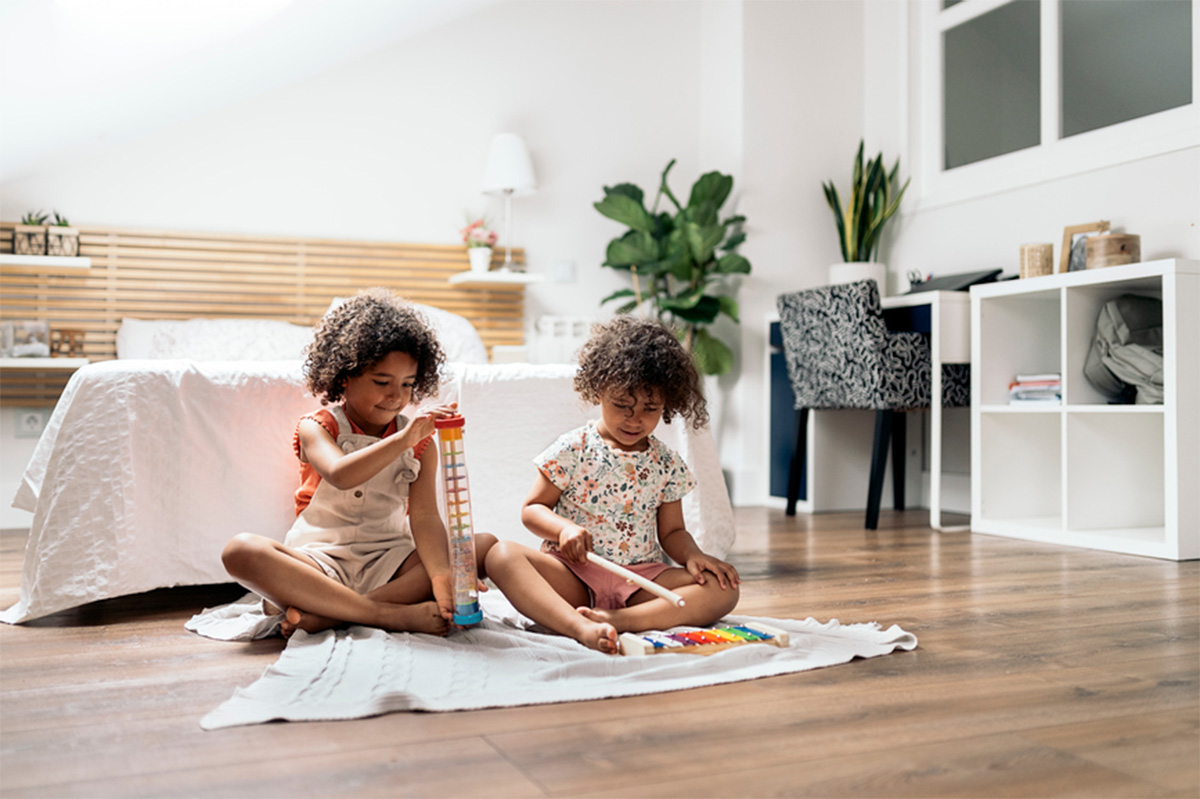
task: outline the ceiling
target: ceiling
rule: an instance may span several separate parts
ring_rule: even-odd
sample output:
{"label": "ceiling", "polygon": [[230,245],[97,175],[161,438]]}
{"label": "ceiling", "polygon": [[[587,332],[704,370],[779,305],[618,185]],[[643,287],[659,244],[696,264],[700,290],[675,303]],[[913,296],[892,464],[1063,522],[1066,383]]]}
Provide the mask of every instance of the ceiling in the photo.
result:
{"label": "ceiling", "polygon": [[36,172],[50,157],[132,138],[277,88],[450,21],[499,0],[0,0],[0,182]]}

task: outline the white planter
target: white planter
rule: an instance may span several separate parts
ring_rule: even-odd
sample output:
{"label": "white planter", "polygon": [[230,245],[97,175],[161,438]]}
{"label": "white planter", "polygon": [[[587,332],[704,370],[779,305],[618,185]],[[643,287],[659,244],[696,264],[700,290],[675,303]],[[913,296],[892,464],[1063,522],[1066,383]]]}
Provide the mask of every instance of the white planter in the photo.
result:
{"label": "white planter", "polygon": [[492,249],[489,247],[473,247],[467,248],[472,272],[485,272],[489,271],[492,257]]}
{"label": "white planter", "polygon": [[887,269],[885,264],[874,262],[845,262],[833,264],[829,268],[829,283],[834,284],[840,284],[854,282],[866,279],[874,279],[878,285],[880,297],[887,296]]}

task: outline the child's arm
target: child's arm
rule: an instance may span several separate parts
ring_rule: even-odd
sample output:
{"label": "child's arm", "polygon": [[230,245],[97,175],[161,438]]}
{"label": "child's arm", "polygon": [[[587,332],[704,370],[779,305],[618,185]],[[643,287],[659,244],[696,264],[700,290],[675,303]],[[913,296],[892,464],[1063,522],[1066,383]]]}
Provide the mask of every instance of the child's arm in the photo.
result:
{"label": "child's arm", "polygon": [[304,418],[299,425],[299,437],[303,456],[325,480],[338,489],[345,490],[360,485],[376,475],[405,451],[434,432],[434,419],[452,415],[457,411],[451,406],[439,406],[422,412],[395,434],[349,454],[343,452],[329,432],[315,420]]}
{"label": "child's arm", "polygon": [[448,552],[449,547],[448,534],[439,512],[436,491],[436,475],[439,468],[437,446],[428,446],[420,457],[421,467],[417,479],[410,484],[408,509],[410,525],[417,550],[431,582],[434,596],[442,616],[449,621],[453,621],[454,601],[453,581]]}
{"label": "child's arm", "polygon": [[586,560],[586,553],[594,548],[590,532],[555,513],[554,509],[562,492],[538,469],[531,491],[522,508],[522,521],[529,530],[541,538],[556,542],[561,553],[569,560],[582,563]]}
{"label": "child's arm", "polygon": [[703,585],[706,581],[705,571],[715,574],[721,589],[735,587],[740,583],[740,578],[735,568],[730,564],[706,554],[699,548],[691,534],[686,530],[682,508],[682,500],[677,500],[660,505],[658,513],[658,531],[660,544],[664,552],[677,563],[682,564],[699,584]]}

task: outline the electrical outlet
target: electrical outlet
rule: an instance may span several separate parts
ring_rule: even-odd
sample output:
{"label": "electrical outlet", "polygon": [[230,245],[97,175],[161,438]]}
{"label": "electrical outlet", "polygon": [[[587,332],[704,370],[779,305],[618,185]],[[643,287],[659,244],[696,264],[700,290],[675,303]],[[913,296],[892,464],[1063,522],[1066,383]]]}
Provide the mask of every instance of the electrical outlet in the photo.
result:
{"label": "electrical outlet", "polygon": [[16,422],[14,434],[15,438],[39,438],[48,423],[50,413],[49,409],[27,408],[17,409],[16,416]]}

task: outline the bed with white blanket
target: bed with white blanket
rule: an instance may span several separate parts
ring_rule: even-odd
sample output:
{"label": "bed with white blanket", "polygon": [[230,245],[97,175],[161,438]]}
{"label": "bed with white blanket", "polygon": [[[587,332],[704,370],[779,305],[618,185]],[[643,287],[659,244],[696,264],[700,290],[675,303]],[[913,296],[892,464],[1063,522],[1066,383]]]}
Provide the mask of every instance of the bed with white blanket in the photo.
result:
{"label": "bed with white blanket", "polygon": [[[300,353],[311,332],[288,323],[223,320],[155,322],[127,320],[118,335],[118,359],[82,367],[70,380],[27,467],[13,505],[33,513],[18,603],[0,614],[0,622],[19,623],[94,601],[165,587],[229,582],[219,557],[223,546],[236,532],[253,532],[281,539],[293,520],[297,466],[290,442],[298,418],[319,404],[303,387]],[[465,318],[427,308],[448,353],[447,379],[437,401],[457,401],[465,420],[475,530],[532,544],[536,541],[520,524],[519,509],[533,478],[532,458],[562,433],[595,416],[595,409],[583,406],[572,389],[573,365],[487,364],[484,347]],[[686,520],[701,546],[718,557],[727,554],[734,537],[732,513],[710,430],[695,431],[679,421],[660,427],[656,434],[688,461],[699,487],[683,501]]]}

